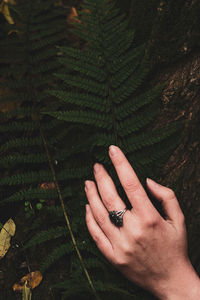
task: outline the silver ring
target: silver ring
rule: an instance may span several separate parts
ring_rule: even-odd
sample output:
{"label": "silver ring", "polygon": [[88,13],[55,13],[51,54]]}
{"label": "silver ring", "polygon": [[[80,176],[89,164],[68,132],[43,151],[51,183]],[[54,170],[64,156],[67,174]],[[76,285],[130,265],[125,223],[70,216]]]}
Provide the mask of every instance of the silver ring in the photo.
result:
{"label": "silver ring", "polygon": [[110,221],[117,227],[122,227],[123,225],[123,216],[126,211],[127,211],[126,207],[125,209],[117,211],[110,211],[109,214]]}

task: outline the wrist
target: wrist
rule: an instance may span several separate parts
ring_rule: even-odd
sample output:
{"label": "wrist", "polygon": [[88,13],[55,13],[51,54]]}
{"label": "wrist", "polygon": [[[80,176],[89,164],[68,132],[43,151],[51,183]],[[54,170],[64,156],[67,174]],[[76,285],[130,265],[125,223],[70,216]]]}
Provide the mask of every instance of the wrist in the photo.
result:
{"label": "wrist", "polygon": [[200,280],[194,269],[191,264],[189,260],[184,266],[184,264],[180,264],[180,266],[176,265],[175,269],[172,273],[172,275],[169,280],[158,285],[158,289],[153,293],[161,300],[199,300],[200,298]]}

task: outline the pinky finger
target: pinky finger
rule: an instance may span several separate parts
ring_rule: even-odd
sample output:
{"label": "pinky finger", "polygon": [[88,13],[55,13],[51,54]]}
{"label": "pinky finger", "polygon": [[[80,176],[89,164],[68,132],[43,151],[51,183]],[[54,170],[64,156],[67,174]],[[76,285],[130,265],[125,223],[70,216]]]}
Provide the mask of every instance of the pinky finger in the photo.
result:
{"label": "pinky finger", "polygon": [[90,205],[86,205],[86,221],[87,227],[89,232],[96,244],[99,249],[106,258],[111,262],[113,261],[113,259],[114,255],[112,246],[110,242],[95,220],[91,210]]}

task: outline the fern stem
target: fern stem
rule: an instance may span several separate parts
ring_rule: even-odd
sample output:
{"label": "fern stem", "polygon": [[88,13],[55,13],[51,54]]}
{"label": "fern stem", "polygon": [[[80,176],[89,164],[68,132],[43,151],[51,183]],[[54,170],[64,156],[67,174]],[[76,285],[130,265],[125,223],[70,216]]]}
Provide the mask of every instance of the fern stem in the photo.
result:
{"label": "fern stem", "polygon": [[58,183],[57,177],[56,174],[51,158],[48,148],[46,140],[43,132],[39,123],[39,128],[41,137],[43,142],[46,154],[48,159],[49,165],[50,168],[52,173],[54,182],[58,193],[58,195],[62,209],[67,225],[72,241],[73,244],[79,259],[84,272],[86,276],[90,286],[97,300],[101,300],[99,296],[98,295],[90,276],[85,265],[83,258],[80,252],[76,241],[74,236],[70,222],[64,203],[63,198],[60,187]]}
{"label": "fern stem", "polygon": [[[117,145],[118,145],[118,137],[116,121],[116,117],[114,105],[112,95],[111,93],[112,89],[109,78],[109,71],[107,59],[105,54],[104,45],[102,42],[102,50],[105,61],[104,68],[105,66],[106,75],[106,79],[108,86],[108,104],[110,105],[112,118],[112,123],[114,134],[115,140],[114,144]],[[97,15],[99,26],[101,29],[101,37],[102,41],[104,41],[103,34],[103,30],[101,26],[100,20],[99,19]],[[103,15],[103,12],[102,13]]]}

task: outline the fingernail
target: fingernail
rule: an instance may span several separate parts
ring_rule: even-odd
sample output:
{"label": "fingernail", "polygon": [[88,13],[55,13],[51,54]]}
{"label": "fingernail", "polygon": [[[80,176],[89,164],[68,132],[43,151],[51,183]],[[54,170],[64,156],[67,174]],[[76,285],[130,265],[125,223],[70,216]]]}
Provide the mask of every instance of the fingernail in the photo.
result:
{"label": "fingernail", "polygon": [[91,182],[87,180],[86,182],[85,180],[85,190],[89,190],[91,186]]}
{"label": "fingernail", "polygon": [[146,179],[147,184],[148,184],[152,185],[156,187],[157,186],[159,186],[159,184],[153,180],[149,178]]}
{"label": "fingernail", "polygon": [[86,204],[85,207],[87,213],[89,209],[89,204]]}
{"label": "fingernail", "polygon": [[114,156],[115,155],[117,154],[117,147],[113,145],[112,144],[109,148],[109,153]]}
{"label": "fingernail", "polygon": [[94,171],[97,172],[98,172],[100,168],[100,164],[96,163],[94,165]]}

